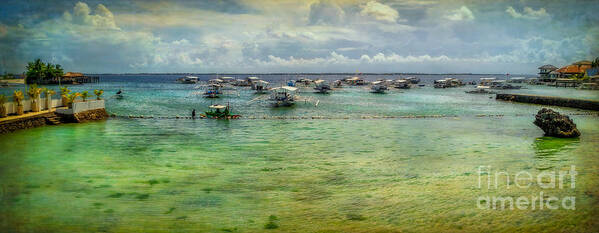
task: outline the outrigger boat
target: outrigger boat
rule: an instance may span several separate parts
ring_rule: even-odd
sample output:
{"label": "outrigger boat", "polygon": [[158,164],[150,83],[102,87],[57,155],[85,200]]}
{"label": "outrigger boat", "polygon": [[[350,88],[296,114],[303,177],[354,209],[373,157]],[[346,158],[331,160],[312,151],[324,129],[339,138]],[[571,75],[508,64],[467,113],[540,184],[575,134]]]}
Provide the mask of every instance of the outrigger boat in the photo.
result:
{"label": "outrigger boat", "polygon": [[284,87],[279,87],[271,89],[271,94],[269,99],[274,107],[285,106],[290,106],[294,104],[296,99],[296,93],[298,89],[296,87],[282,86]]}
{"label": "outrigger boat", "polygon": [[344,79],[344,83],[345,82],[349,85],[355,86],[364,85],[366,84],[366,81],[363,79],[359,77],[352,77]]}
{"label": "outrigger boat", "polygon": [[295,81],[296,86],[298,84],[300,84],[306,87],[311,85],[310,84],[313,82],[311,79],[307,78],[301,78]]}
{"label": "outrigger boat", "polygon": [[260,100],[264,100],[270,103],[271,107],[292,106],[297,102],[295,101],[315,102],[315,106],[318,106],[319,101],[313,99],[309,97],[304,97],[297,95],[299,89],[296,87],[284,86],[280,86],[282,87],[278,87],[270,89],[271,93],[267,96],[260,96],[255,98],[248,102],[249,103]]}
{"label": "outrigger boat", "polygon": [[408,77],[404,79],[406,80],[412,84],[418,84],[420,81],[420,79],[416,77]]}
{"label": "outrigger boat", "polygon": [[219,85],[223,86],[221,85],[225,82],[221,79],[217,78],[213,79],[212,79],[207,82],[210,84],[214,84]]}
{"label": "outrigger boat", "polygon": [[256,94],[261,94],[265,93],[268,89],[269,82],[263,81],[264,80],[259,80],[252,83],[252,89],[256,91]]}
{"label": "outrigger boat", "polygon": [[222,77],[218,78],[221,79],[223,83],[232,83],[235,79],[232,77]]}
{"label": "outrigger boat", "polygon": [[327,82],[324,80],[317,80],[313,82],[315,83],[315,85],[314,89],[319,93],[325,94],[329,93],[332,89],[328,82]]}
{"label": "outrigger boat", "polygon": [[384,81],[374,81],[376,82],[372,82],[371,91],[373,93],[385,93],[388,89],[388,88]]}
{"label": "outrigger boat", "polygon": [[230,113],[230,109],[228,103],[227,106],[219,105],[212,105],[208,107],[212,110],[205,112],[205,114],[200,114],[200,116],[204,118],[219,119],[237,119],[241,117],[240,115],[233,115]]}
{"label": "outrigger boat", "polygon": [[448,88],[462,86],[466,85],[462,83],[461,80],[454,78],[444,78],[446,79],[436,80],[434,82],[434,88]]}
{"label": "outrigger boat", "polygon": [[205,98],[219,98],[222,93],[220,89],[221,87],[220,85],[216,84],[209,84],[207,89],[206,90],[203,95],[204,95]]}
{"label": "outrigger boat", "polygon": [[333,86],[337,88],[343,87],[342,86],[342,81],[340,80],[336,80],[333,82]]}
{"label": "outrigger boat", "polygon": [[400,89],[409,89],[411,88],[410,81],[409,81],[405,79],[394,80],[394,87]]}
{"label": "outrigger boat", "polygon": [[490,87],[488,86],[482,86],[478,85],[474,90],[466,91],[465,92],[465,93],[474,94],[496,94],[496,92],[490,91],[489,92]]}
{"label": "outrigger boat", "polygon": [[195,84],[199,82],[199,78],[194,76],[187,76],[177,79],[177,82],[184,84]]}

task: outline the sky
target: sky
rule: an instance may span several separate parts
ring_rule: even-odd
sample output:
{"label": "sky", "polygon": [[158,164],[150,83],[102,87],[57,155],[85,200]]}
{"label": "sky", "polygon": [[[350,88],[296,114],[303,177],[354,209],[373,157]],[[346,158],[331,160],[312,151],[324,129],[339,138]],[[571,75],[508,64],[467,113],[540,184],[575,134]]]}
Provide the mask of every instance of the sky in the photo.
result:
{"label": "sky", "polygon": [[203,1],[67,0],[2,0],[0,7],[0,72],[22,73],[28,61],[39,58],[44,61],[61,64],[68,71],[91,73],[265,73],[288,72],[370,72],[439,73],[488,73],[535,74],[540,65],[551,64],[559,67],[583,59],[590,60],[599,55],[599,5],[596,0],[577,1],[529,0],[464,1],[444,0],[294,0],[207,0]]}

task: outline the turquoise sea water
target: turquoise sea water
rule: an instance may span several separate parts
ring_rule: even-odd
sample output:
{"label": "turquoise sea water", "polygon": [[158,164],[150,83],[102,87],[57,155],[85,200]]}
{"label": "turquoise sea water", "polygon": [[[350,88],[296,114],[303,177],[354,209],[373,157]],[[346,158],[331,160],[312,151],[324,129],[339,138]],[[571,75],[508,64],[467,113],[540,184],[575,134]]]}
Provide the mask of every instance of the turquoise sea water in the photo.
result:
{"label": "turquoise sea water", "polygon": [[[140,119],[114,118],[101,122],[49,126],[0,135],[0,173],[1,189],[0,227],[8,232],[354,232],[592,232],[598,229],[599,172],[599,119],[595,112],[564,108],[554,108],[570,115],[583,135],[577,139],[560,139],[544,137],[542,131],[532,124],[535,113],[543,106],[496,101],[487,95],[470,95],[463,92],[471,87],[449,89],[418,88],[407,90],[393,90],[383,95],[373,94],[362,88],[344,88],[327,95],[312,94],[305,88],[300,95],[319,99],[318,107],[311,103],[298,103],[295,107],[274,109],[259,101],[247,103],[256,96],[250,90],[242,90],[215,102],[193,95],[194,85],[172,84],[173,76],[149,76],[121,77],[104,77],[102,83],[73,87],[74,90],[101,88],[106,90],[107,110],[116,115],[188,116],[193,108],[203,112],[210,103],[229,103],[244,119],[227,121],[192,119]],[[512,210],[478,209],[477,198],[481,196],[521,197],[539,196],[540,191],[545,196],[576,197],[576,209],[536,209]],[[575,189],[568,180],[565,188],[543,188],[535,180],[529,189],[514,187],[513,179],[517,172],[539,173],[567,171],[573,164],[576,168]],[[597,99],[597,92],[538,86],[529,86],[518,92]],[[490,176],[499,171],[509,173],[511,180],[500,179],[498,188],[478,187],[480,166],[491,166]],[[325,117],[332,119],[247,119],[248,116]],[[125,90],[125,98],[119,101],[110,96],[119,89]],[[433,116],[441,117],[383,119],[384,116]],[[289,77],[268,77],[276,81]]]}

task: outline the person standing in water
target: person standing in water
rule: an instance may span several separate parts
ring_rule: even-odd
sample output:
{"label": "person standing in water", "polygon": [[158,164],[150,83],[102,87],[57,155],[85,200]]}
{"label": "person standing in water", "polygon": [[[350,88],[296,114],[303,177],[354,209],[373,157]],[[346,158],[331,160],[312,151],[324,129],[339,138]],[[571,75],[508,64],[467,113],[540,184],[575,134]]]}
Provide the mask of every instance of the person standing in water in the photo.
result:
{"label": "person standing in water", "polygon": [[196,110],[194,108],[192,111],[192,119],[195,119],[196,114]]}

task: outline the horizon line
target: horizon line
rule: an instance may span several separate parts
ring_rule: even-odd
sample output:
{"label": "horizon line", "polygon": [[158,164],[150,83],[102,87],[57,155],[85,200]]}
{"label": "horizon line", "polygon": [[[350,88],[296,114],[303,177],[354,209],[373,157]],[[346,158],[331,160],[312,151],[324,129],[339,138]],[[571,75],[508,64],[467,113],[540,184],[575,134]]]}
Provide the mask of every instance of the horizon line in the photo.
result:
{"label": "horizon line", "polygon": [[535,74],[516,74],[502,73],[504,74],[496,73],[411,73],[389,72],[378,73],[368,72],[361,73],[349,72],[325,72],[321,73],[317,72],[288,72],[256,73],[218,73],[214,72],[208,73],[181,72],[176,72],[172,73],[168,72],[163,73],[153,72],[142,72],[138,73],[83,73],[89,75],[221,75],[219,76],[226,75],[503,75],[507,76],[522,75],[537,75]]}

